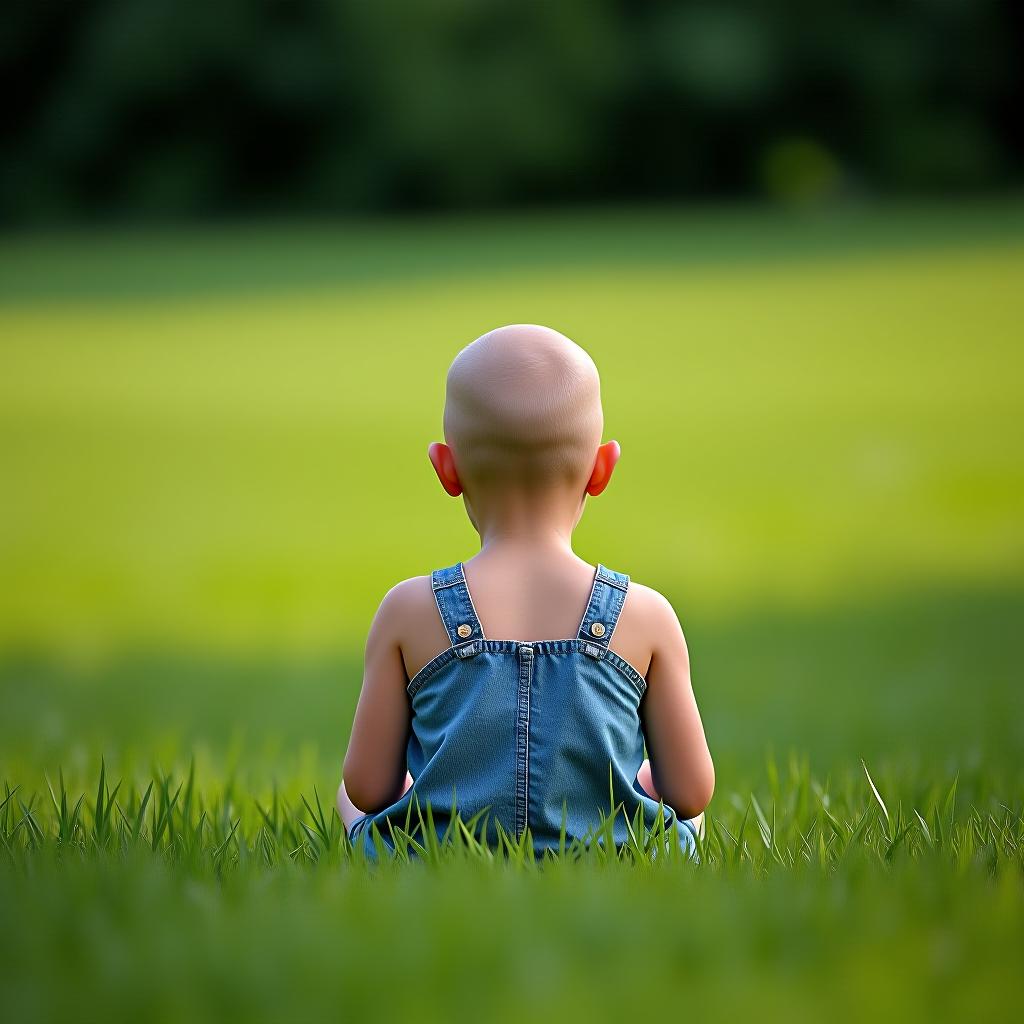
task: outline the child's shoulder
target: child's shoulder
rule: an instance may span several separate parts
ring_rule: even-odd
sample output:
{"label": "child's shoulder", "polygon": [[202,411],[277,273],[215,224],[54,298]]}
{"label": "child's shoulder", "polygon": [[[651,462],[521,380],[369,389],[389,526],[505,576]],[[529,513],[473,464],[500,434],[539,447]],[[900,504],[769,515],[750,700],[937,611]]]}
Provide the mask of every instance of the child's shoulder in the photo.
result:
{"label": "child's shoulder", "polygon": [[375,623],[399,627],[424,621],[429,616],[431,621],[438,619],[433,591],[431,575],[422,575],[403,580],[391,587],[384,596],[377,611]]}
{"label": "child's shoulder", "polygon": [[377,611],[372,629],[386,637],[389,642],[400,648],[407,672],[410,677],[440,651],[449,645],[447,633],[438,613],[434,597],[431,575],[411,577],[398,583],[386,593]]}
{"label": "child's shoulder", "polygon": [[637,582],[631,579],[628,587],[627,600],[623,613],[627,607],[632,606],[634,612],[657,618],[676,618],[676,612],[670,601],[660,592],[653,588]]}
{"label": "child's shoulder", "polygon": [[620,621],[628,622],[632,620],[642,621],[657,629],[673,625],[678,628],[678,618],[675,608],[669,599],[657,590],[631,579],[629,583],[627,595]]}
{"label": "child's shoulder", "polygon": [[[402,621],[429,616],[432,620],[437,618],[437,613],[431,575],[419,575],[400,581],[389,589],[382,600],[377,615],[379,619]],[[631,580],[628,589],[628,595],[621,614],[623,624],[646,625],[654,629],[669,627],[679,628],[678,617],[672,604],[663,594],[653,588]]]}
{"label": "child's shoulder", "polygon": [[[392,586],[385,595],[374,619],[373,632],[382,639],[399,647],[410,675],[449,645],[450,641],[437,610],[430,574],[406,579]],[[671,602],[656,589],[631,580],[611,645],[613,649],[643,673],[657,651],[673,650],[685,652],[685,642],[677,614]]]}
{"label": "child's shoulder", "polygon": [[628,661],[637,666],[647,667],[658,651],[686,648],[678,616],[671,602],[661,593],[653,588],[631,580],[611,647],[619,650]]}

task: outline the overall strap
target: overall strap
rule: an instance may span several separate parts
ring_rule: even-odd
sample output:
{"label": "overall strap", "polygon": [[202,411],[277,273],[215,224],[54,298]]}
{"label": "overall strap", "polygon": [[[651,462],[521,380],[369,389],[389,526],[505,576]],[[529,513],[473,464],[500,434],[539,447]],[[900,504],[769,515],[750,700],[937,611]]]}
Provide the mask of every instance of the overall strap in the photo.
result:
{"label": "overall strap", "polygon": [[483,631],[474,607],[465,579],[462,562],[454,566],[433,571],[431,578],[434,596],[439,612],[453,647],[484,639]]}
{"label": "overall strap", "polygon": [[629,583],[628,575],[616,572],[599,564],[597,567],[590,599],[578,632],[578,639],[607,649],[624,603]]}

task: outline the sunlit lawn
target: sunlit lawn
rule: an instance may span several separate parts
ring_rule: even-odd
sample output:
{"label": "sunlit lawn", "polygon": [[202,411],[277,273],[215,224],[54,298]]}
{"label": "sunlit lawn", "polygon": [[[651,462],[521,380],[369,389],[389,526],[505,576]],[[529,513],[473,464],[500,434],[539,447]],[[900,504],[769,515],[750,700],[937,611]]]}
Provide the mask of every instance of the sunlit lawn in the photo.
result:
{"label": "sunlit lawn", "polygon": [[[729,212],[553,216],[506,220],[25,239],[0,242],[0,779],[21,787],[5,807],[0,894],[0,994],[16,1020],[71,1015],[69,992],[124,1019],[286,1018],[294,1008],[450,1017],[449,997],[484,1016],[518,1017],[532,998],[557,1015],[734,1012],[799,1019],[973,1015],[1005,1018],[1021,995],[1024,706],[1017,645],[1024,606],[1024,441],[1021,434],[1024,213],[1009,204],[961,210],[866,210],[832,219]],[[602,371],[607,431],[625,452],[612,488],[587,509],[577,549],[669,594],[683,619],[720,784],[711,813],[723,831],[701,866],[551,866],[539,875],[472,862],[368,876],[338,855],[310,857],[301,795],[329,803],[358,685],[360,646],[376,603],[393,582],[469,555],[473,537],[461,511],[433,482],[424,450],[439,435],[444,370],[457,349],[491,326],[520,320],[552,324],[588,347]],[[150,779],[197,769],[197,790],[215,811],[192,837],[189,856],[146,815],[133,843],[95,842],[96,782],[102,756],[120,792],[111,820],[126,828]],[[245,859],[276,784],[295,834],[267,861]],[[61,770],[90,827],[64,838],[46,786]],[[950,817],[961,840],[932,835],[957,777]],[[887,808],[883,813],[859,764],[865,759]]]}

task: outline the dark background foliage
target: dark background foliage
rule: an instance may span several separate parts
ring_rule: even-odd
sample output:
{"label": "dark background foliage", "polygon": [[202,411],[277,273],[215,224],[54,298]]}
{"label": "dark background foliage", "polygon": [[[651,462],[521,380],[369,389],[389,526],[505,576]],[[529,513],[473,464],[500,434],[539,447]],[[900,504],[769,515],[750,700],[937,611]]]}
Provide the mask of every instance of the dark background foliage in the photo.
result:
{"label": "dark background foliage", "polygon": [[906,0],[896,3],[792,0],[674,3],[663,0],[387,0],[377,3],[323,0],[22,0],[6,7],[0,42],[0,72],[5,108],[0,135],[0,216],[7,224],[118,216],[154,219],[252,213],[312,213],[504,206],[524,202],[760,196],[798,202],[851,193],[974,193],[1020,182],[1024,140],[1019,113],[1024,79],[1015,51],[1024,33],[1021,5],[993,0]]}

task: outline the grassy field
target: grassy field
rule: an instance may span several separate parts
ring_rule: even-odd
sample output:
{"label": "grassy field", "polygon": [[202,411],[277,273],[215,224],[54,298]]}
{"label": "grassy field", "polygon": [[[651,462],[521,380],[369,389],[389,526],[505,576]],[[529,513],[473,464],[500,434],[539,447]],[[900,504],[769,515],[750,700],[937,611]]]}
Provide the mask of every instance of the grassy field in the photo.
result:
{"label": "grassy field", "polygon": [[[593,213],[500,220],[17,238],[0,241],[0,787],[0,999],[11,1020],[63,1019],[85,1005],[89,1018],[213,1020],[381,1012],[440,1019],[461,1011],[502,1019],[538,1011],[585,1017],[671,1012],[809,1019],[1007,1017],[1024,993],[1024,709],[1017,645],[1024,614],[1023,205],[1005,202],[954,209],[870,209],[806,218],[752,211]],[[535,870],[463,852],[375,874],[348,860],[330,812],[318,820],[316,794],[329,806],[358,686],[360,646],[377,601],[395,580],[468,556],[474,539],[461,511],[433,482],[424,449],[439,433],[444,370],[458,348],[493,325],[524,320],[552,324],[590,349],[602,372],[607,432],[624,446],[614,486],[587,508],[576,549],[664,591],[681,612],[719,781],[701,865],[588,857]]]}

